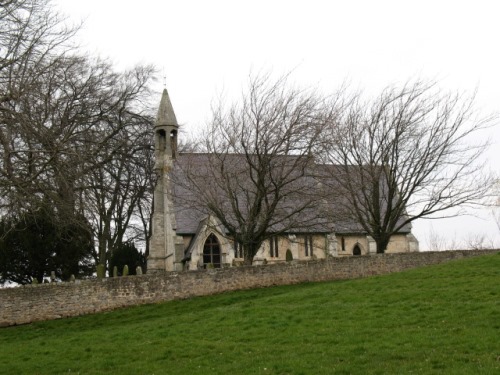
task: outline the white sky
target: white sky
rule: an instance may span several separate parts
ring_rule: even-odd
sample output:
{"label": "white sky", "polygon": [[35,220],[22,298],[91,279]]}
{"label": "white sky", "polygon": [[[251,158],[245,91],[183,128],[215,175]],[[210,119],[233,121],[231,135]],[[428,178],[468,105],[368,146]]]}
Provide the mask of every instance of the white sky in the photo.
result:
{"label": "white sky", "polygon": [[[211,102],[222,90],[229,98],[239,93],[250,72],[270,69],[279,75],[293,70],[292,80],[301,85],[318,87],[332,92],[347,80],[356,88],[375,93],[388,84],[401,83],[413,78],[437,79],[444,89],[471,91],[478,87],[477,105],[484,114],[500,111],[500,2],[493,0],[455,1],[441,0],[425,1],[355,0],[336,1],[256,0],[175,0],[84,0],[54,0],[54,4],[73,21],[86,20],[79,38],[86,51],[110,58],[119,68],[129,68],[139,63],[152,63],[160,69],[158,90],[162,90],[164,73],[177,118],[187,133],[197,130],[209,116]],[[448,243],[454,240],[462,241],[472,236],[483,235],[500,247],[500,233],[487,209],[477,214],[483,219],[472,217],[417,222],[413,227],[423,249],[428,246],[430,229],[443,234]],[[493,144],[488,154],[490,168],[496,173],[500,173],[500,126],[496,125],[488,134]]]}

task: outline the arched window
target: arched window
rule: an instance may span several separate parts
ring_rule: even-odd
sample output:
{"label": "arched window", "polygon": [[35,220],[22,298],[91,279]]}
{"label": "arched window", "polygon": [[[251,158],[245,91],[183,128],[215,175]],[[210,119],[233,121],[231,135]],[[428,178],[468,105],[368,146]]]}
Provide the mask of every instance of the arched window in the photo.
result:
{"label": "arched window", "polygon": [[217,238],[214,234],[210,234],[206,241],[204,245],[203,254],[203,259],[204,267],[206,268],[208,264],[212,264],[213,268],[221,268],[221,253],[220,246],[219,242]]}
{"label": "arched window", "polygon": [[176,158],[177,150],[177,130],[172,130],[170,133],[170,138],[172,155],[171,155],[174,160]]}
{"label": "arched window", "polygon": [[157,146],[160,151],[164,151],[166,147],[166,132],[163,130],[161,129],[157,131]]}
{"label": "arched window", "polygon": [[361,249],[359,245],[357,244],[356,244],[353,249],[353,255],[357,256],[361,255]]}
{"label": "arched window", "polygon": [[305,255],[306,257],[313,256],[313,237],[310,235],[306,235],[305,238]]}

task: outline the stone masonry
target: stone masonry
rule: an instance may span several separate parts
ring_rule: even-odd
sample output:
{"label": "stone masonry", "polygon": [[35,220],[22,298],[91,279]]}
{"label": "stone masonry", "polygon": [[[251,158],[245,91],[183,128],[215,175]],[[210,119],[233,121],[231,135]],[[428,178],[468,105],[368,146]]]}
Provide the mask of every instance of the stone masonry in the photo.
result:
{"label": "stone masonry", "polygon": [[498,250],[473,250],[469,251],[459,251],[383,254],[357,257],[331,258],[324,260],[283,263],[273,265],[237,267],[194,271],[176,272],[81,281],[74,283],[62,283],[31,285],[14,288],[0,289],[0,327],[30,323],[36,321],[47,320],[95,313],[127,306],[160,302],[213,294],[237,290],[298,283],[350,279],[401,271],[467,257],[498,253]]}

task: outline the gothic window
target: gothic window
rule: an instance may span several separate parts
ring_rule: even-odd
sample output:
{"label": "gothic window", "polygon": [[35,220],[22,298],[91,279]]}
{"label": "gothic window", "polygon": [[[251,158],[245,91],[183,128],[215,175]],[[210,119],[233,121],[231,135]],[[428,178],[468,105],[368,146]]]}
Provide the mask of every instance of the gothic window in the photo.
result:
{"label": "gothic window", "polygon": [[157,132],[158,148],[160,151],[164,151],[166,147],[166,132],[163,130],[158,130]]}
{"label": "gothic window", "polygon": [[171,140],[170,138],[171,144],[172,158],[174,159],[176,158],[177,150],[177,132],[176,130],[172,130],[170,134]]}
{"label": "gothic window", "polygon": [[305,238],[305,255],[306,257],[311,256],[313,256],[313,236],[309,235],[306,235]]}
{"label": "gothic window", "polygon": [[345,251],[345,238],[343,237],[341,237],[341,250],[344,251]]}
{"label": "gothic window", "polygon": [[270,257],[277,257],[279,256],[278,249],[278,237],[276,236],[269,238],[270,246]]}
{"label": "gothic window", "polygon": [[212,264],[214,268],[221,268],[221,251],[219,242],[217,238],[213,233],[207,239],[204,245],[203,254],[203,263],[206,268],[208,264]]}
{"label": "gothic window", "polygon": [[360,255],[361,255],[361,250],[358,244],[356,244],[353,249],[353,255],[357,256]]}

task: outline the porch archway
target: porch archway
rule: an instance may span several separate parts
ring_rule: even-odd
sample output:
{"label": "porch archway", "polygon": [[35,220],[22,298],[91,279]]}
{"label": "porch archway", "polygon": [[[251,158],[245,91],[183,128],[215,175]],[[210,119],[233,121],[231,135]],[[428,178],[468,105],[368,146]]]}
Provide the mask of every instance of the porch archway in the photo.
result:
{"label": "porch archway", "polygon": [[359,245],[360,244],[356,244],[353,249],[353,255],[356,256],[360,256],[361,254],[361,249]]}

